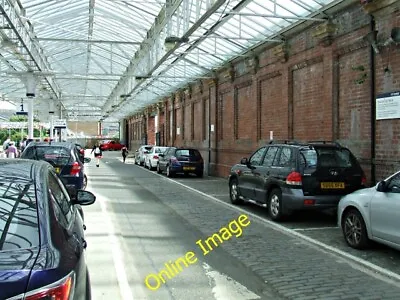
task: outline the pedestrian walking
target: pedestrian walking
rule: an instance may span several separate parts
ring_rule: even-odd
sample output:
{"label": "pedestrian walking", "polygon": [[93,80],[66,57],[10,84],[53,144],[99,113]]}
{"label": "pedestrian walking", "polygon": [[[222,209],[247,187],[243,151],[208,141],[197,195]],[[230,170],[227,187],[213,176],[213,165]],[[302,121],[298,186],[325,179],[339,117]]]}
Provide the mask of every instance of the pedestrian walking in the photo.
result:
{"label": "pedestrian walking", "polygon": [[14,143],[15,142],[10,141],[6,150],[5,151],[5,152],[7,156],[7,158],[14,158],[18,157],[18,150]]}
{"label": "pedestrian walking", "polygon": [[127,156],[129,152],[128,151],[127,147],[125,145],[121,150],[123,159],[123,163],[125,163],[126,159]]}
{"label": "pedestrian walking", "polygon": [[97,144],[96,143],[92,149],[91,153],[94,153],[94,157],[96,158],[96,167],[99,167],[100,160],[102,157],[102,151],[99,145]]}
{"label": "pedestrian walking", "polygon": [[11,138],[9,137],[4,141],[3,146],[3,151],[7,150],[8,147],[10,142],[11,142]]}

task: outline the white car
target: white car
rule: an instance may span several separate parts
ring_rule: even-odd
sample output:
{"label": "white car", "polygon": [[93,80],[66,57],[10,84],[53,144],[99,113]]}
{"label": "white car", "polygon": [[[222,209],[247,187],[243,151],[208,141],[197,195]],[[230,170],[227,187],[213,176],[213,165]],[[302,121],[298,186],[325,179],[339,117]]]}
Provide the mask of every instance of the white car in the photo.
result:
{"label": "white car", "polygon": [[145,155],[145,167],[151,170],[156,168],[159,158],[158,154],[163,153],[164,153],[167,148],[169,147],[155,146]]}
{"label": "white car", "polygon": [[340,201],[338,207],[338,226],[342,229],[345,240],[349,246],[358,249],[362,249],[368,246],[368,242],[372,240],[387,245],[400,251],[400,170],[386,179],[379,182],[376,186],[359,190],[345,196]]}
{"label": "white car", "polygon": [[152,149],[153,145],[143,145],[142,147],[141,145],[139,149],[135,151],[135,164],[142,166],[145,164],[145,157],[148,152]]}

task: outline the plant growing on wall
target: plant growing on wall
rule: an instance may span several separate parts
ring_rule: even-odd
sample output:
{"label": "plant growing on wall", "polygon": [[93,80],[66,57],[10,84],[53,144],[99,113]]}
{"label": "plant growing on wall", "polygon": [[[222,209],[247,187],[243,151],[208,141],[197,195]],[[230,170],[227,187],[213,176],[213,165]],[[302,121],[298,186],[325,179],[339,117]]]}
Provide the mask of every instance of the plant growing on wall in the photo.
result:
{"label": "plant growing on wall", "polygon": [[358,75],[354,81],[355,84],[363,84],[366,80],[368,77],[368,75],[366,71],[364,66],[362,65],[357,65],[359,66],[354,66],[353,65],[352,70],[357,72],[358,74]]}

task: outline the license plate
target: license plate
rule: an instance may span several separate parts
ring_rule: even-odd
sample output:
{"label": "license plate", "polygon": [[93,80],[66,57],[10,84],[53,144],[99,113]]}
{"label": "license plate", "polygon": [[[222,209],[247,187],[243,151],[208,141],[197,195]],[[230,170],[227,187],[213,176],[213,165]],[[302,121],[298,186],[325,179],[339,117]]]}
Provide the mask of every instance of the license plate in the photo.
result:
{"label": "license plate", "polygon": [[321,182],[321,189],[344,189],[345,187],[345,186],[344,182]]}
{"label": "license plate", "polygon": [[187,171],[194,170],[195,170],[195,167],[183,167],[183,170]]}
{"label": "license plate", "polygon": [[60,168],[56,167],[55,170],[58,175],[60,172]]}

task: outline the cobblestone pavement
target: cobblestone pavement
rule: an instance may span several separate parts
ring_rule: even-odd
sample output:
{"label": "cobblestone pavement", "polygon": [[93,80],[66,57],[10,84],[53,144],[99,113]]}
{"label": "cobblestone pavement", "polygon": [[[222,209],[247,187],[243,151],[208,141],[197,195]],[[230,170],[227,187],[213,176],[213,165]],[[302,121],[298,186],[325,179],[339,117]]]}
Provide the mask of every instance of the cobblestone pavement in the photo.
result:
{"label": "cobblestone pavement", "polygon": [[[239,260],[266,281],[281,298],[291,299],[400,299],[400,281],[379,274],[353,261],[314,245],[301,238],[289,233],[261,220],[257,216],[266,219],[266,212],[261,208],[250,206],[244,206],[245,211],[252,213],[256,212],[254,217],[250,216],[252,224],[244,230],[243,236],[225,243],[220,247]],[[193,191],[166,178],[137,166],[132,166],[133,178],[135,183],[145,188],[155,195],[165,204],[171,208],[191,225],[199,229],[206,238],[234,219],[242,213],[235,207],[225,205]],[[343,239],[335,226],[334,217],[327,216],[322,220],[312,221],[307,224],[300,219],[296,221],[285,225],[307,235],[325,242],[331,241],[331,246],[337,246],[341,244]],[[228,188],[226,180],[217,178],[177,178],[176,181],[184,184],[228,202]],[[399,273],[398,263],[400,257],[397,252],[378,247],[367,254],[358,254],[358,257],[366,258],[375,263],[381,262],[381,266]],[[382,260],[373,257],[374,250],[390,257]],[[331,227],[323,229],[304,230],[308,227],[315,227],[316,223],[324,227]],[[118,164],[110,164],[109,167],[118,168]],[[347,247],[348,253],[353,252]],[[133,163],[129,159],[126,163]]]}

